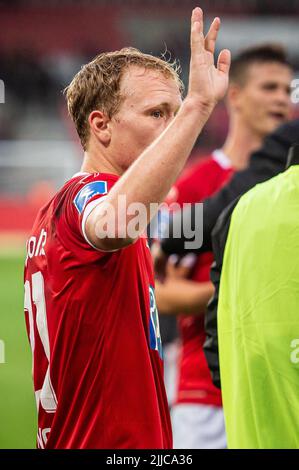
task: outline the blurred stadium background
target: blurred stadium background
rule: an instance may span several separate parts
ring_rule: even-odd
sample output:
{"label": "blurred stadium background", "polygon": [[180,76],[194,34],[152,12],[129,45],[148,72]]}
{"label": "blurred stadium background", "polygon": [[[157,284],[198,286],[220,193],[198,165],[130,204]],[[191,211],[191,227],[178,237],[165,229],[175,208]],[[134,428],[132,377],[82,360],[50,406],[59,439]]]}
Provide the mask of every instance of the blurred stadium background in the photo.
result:
{"label": "blurred stadium background", "polygon": [[[68,119],[62,91],[79,67],[100,52],[130,45],[147,52],[160,55],[167,49],[172,58],[179,59],[185,84],[188,76],[189,44],[189,21],[191,9],[198,4],[205,10],[207,20],[217,14],[223,19],[218,47],[229,47],[233,53],[246,46],[261,42],[275,41],[285,45],[299,77],[299,30],[298,26],[299,0],[202,0],[198,2],[187,0],[116,0],[81,1],[77,0],[11,1],[0,1],[1,28],[0,33],[0,78],[4,85],[3,94],[0,98],[0,291],[1,304],[0,325],[0,448],[35,448],[36,419],[31,376],[31,356],[25,330],[22,283],[25,241],[37,210],[63,182],[80,168],[82,152],[72,124]],[[224,106],[219,104],[197,144],[192,158],[196,158],[223,143],[227,128],[227,118]],[[299,115],[298,104],[294,109],[294,115]]]}

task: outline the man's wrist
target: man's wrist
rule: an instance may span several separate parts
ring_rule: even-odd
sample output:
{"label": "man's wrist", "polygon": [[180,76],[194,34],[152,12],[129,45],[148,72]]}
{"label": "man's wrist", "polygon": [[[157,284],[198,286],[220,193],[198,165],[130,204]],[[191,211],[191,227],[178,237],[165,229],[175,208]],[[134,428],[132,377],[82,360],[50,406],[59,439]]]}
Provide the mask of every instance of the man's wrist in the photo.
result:
{"label": "man's wrist", "polygon": [[189,112],[196,114],[201,117],[206,121],[208,119],[212,112],[216,104],[216,100],[205,100],[200,97],[189,94],[188,94],[185,99],[182,106]]}

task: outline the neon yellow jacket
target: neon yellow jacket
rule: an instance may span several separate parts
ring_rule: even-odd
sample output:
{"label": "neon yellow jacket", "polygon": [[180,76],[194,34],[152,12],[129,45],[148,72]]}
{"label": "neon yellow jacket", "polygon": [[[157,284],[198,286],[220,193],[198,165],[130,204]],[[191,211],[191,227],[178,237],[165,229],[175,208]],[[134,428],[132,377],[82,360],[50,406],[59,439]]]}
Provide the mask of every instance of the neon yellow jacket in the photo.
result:
{"label": "neon yellow jacket", "polygon": [[256,186],[241,198],[232,215],[231,224],[225,249],[219,296],[218,318],[219,351],[221,382],[228,443],[228,448],[299,448],[299,166],[292,166],[287,171],[264,183]]}

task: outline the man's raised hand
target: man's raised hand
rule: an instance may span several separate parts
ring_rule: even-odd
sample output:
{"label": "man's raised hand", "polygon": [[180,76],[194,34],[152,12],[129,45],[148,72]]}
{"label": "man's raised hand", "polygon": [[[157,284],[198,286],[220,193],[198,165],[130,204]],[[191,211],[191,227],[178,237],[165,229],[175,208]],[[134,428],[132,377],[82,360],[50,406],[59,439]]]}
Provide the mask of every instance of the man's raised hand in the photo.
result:
{"label": "man's raised hand", "polygon": [[225,49],[220,52],[216,67],[214,61],[215,46],[220,26],[220,19],[215,17],[205,38],[203,30],[203,11],[198,7],[193,10],[191,20],[191,33],[190,37],[191,45],[191,54],[189,80],[188,97],[197,100],[199,105],[213,108],[216,103],[224,97],[228,86],[229,71],[230,65],[230,51]]}

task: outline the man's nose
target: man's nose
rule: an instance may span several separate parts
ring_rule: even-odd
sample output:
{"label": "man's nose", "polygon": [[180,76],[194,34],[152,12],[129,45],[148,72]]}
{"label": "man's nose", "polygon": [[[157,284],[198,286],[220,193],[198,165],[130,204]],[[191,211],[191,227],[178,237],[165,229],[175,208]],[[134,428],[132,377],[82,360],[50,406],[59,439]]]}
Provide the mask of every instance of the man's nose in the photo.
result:
{"label": "man's nose", "polygon": [[170,113],[168,120],[168,124],[175,118],[175,114],[173,112],[171,115]]}
{"label": "man's nose", "polygon": [[290,99],[291,101],[290,94],[287,90],[281,88],[277,90],[276,95],[275,97],[276,101],[285,106],[290,104]]}
{"label": "man's nose", "polygon": [[167,126],[168,128],[168,126],[174,118],[174,114],[173,116],[169,115],[166,119],[163,120],[163,131]]}

